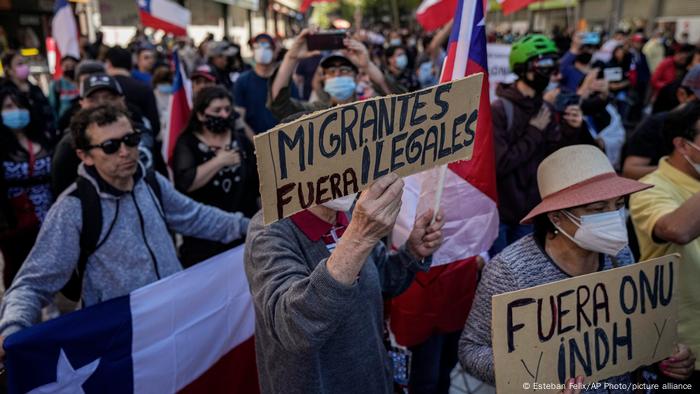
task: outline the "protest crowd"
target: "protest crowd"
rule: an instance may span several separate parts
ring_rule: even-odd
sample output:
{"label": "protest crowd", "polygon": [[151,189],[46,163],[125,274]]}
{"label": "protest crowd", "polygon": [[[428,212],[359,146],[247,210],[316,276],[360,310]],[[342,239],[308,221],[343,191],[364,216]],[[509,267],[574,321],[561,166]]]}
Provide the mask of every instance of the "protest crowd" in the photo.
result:
{"label": "protest crowd", "polygon": [[[490,120],[480,109],[476,141],[489,129],[497,221],[491,241],[477,253],[455,257],[453,264],[435,264],[435,255],[455,229],[449,215],[473,204],[464,196],[458,205],[443,204],[414,213],[401,242],[393,235],[408,182],[392,171],[360,189],[321,202],[272,223],[262,213],[261,185],[277,181],[265,178],[256,159],[256,138],[278,126],[338,106],[436,87],[443,79],[456,27],[451,23],[429,33],[417,26],[394,28],[384,25],[349,27],[334,46],[312,45],[324,32],[311,26],[286,39],[261,31],[245,44],[232,37],[195,42],[186,36],[163,35],[158,41],[141,29],[125,47],[81,40],[80,53],[62,56],[49,86],[41,88],[20,51],[6,47],[1,54],[0,231],[4,292],[0,309],[0,340],[5,341],[46,320],[111,301],[244,244],[243,262],[255,316],[255,359],[260,393],[448,393],[455,366],[487,384],[497,385],[492,296],[614,269],[678,252],[677,284],[677,340],[672,351],[651,363],[604,378],[609,387],[580,386],[588,381],[581,369],[566,375],[561,393],[632,393],[631,383],[688,384],[700,391],[700,205],[700,43],[680,42],[659,30],[648,36],[643,30],[529,32],[525,34],[485,32],[485,42],[510,44],[509,65],[513,81],[497,83],[489,100]],[[186,118],[178,120],[178,94],[190,103]],[[537,343],[518,343],[535,352]],[[246,45],[253,58],[241,56]]]}

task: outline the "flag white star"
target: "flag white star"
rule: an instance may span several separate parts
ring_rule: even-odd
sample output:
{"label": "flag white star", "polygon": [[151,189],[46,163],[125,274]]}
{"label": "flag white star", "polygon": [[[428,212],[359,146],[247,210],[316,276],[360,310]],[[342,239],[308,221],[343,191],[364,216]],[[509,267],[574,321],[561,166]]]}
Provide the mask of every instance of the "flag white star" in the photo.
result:
{"label": "flag white star", "polygon": [[33,389],[27,394],[46,394],[50,393],[57,394],[85,394],[82,385],[95,372],[100,362],[100,358],[76,370],[72,366],[63,349],[61,349],[57,364],[57,381]]}

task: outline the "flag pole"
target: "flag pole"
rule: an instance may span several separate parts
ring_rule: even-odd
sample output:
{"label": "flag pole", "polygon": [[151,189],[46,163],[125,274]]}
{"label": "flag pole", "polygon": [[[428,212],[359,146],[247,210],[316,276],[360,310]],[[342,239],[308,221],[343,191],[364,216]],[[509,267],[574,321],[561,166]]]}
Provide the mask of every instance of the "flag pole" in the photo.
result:
{"label": "flag pole", "polygon": [[[433,208],[433,216],[431,222],[431,224],[435,222],[440,205],[442,195],[443,191],[447,168],[447,164],[440,166],[439,171],[438,184],[435,193],[435,200]],[[443,40],[447,39],[449,35],[448,31],[451,31],[454,27],[454,17],[450,22],[445,25],[436,35],[435,39]],[[441,83],[445,82],[443,79],[445,71],[445,61],[443,61],[439,82]],[[443,45],[441,42],[435,46]]]}
{"label": "flag pole", "polygon": [[435,194],[435,200],[433,210],[433,216],[431,222],[431,224],[435,222],[440,205],[441,199],[443,193],[445,178],[446,177],[447,165],[446,164],[439,167],[439,172],[438,183],[437,188]]}

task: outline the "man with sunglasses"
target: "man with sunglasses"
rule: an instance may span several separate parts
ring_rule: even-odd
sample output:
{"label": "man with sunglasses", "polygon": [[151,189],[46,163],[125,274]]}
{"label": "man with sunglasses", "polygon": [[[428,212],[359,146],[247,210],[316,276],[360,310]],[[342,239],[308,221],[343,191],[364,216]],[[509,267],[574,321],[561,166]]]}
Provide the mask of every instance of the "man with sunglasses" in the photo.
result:
{"label": "man with sunglasses", "polygon": [[[245,236],[249,220],[240,213],[230,213],[198,203],[176,191],[167,179],[155,174],[159,192],[145,180],[146,172],[138,160],[140,135],[123,109],[108,105],[101,105],[95,108],[82,110],[73,119],[71,127],[78,153],[82,161],[78,173],[97,193],[103,217],[101,234],[95,251],[87,257],[83,278],[81,299],[85,307],[127,294],[136,289],[182,270],[174,245],[170,237],[170,231],[199,238],[227,243]],[[82,201],[76,194],[77,184],[73,184],[50,209],[36,242],[13,283],[3,297],[0,322],[0,343],[4,337],[40,321],[41,310],[68,281],[77,266],[81,252]]]}
{"label": "man with sunglasses", "polygon": [[[165,165],[156,143],[147,118],[140,112],[139,108],[127,103],[121,85],[114,78],[103,73],[95,73],[88,76],[81,83],[79,103],[81,109],[91,109],[103,104],[109,103],[127,111],[136,130],[140,132],[141,140],[139,147],[140,159],[147,169],[156,168],[160,173],[165,173]],[[80,160],[75,151],[75,146],[72,134],[68,129],[56,148],[52,163],[52,188],[55,195],[59,195],[75,181]]]}
{"label": "man with sunglasses", "polygon": [[563,112],[556,112],[543,99],[543,94],[557,65],[558,49],[552,40],[543,35],[533,34],[524,37],[513,44],[509,59],[511,69],[519,79],[510,85],[500,84],[495,91],[499,99],[492,103],[494,143],[496,157],[500,220],[499,235],[489,253],[493,256],[509,245],[532,231],[531,225],[520,225],[520,221],[539,201],[536,175],[539,164],[548,155],[562,146],[594,142],[583,123],[582,111],[579,105],[568,105]]}

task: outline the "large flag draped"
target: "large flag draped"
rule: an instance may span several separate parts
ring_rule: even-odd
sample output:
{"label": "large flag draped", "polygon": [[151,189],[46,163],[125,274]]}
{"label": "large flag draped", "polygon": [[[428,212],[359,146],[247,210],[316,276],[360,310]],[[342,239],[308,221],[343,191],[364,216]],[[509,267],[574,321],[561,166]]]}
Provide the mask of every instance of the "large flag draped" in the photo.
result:
{"label": "large flag draped", "polygon": [[[422,342],[436,330],[443,332],[452,332],[462,328],[470,307],[476,284],[476,265],[473,257],[488,250],[498,233],[498,219],[495,168],[488,79],[486,74],[483,81],[473,156],[471,160],[453,163],[449,165],[444,178],[444,185],[440,205],[445,214],[444,241],[442,247],[433,254],[433,268],[427,273],[418,275],[415,282],[408,291],[394,300],[391,305],[391,327],[399,343],[410,346]],[[441,82],[445,82],[477,73],[488,73],[487,61],[484,8],[481,0],[458,0]],[[439,184],[439,168],[406,178],[401,210],[393,235],[394,245],[401,245],[407,238],[417,215],[434,206],[434,201]]]}
{"label": "large flag draped", "polygon": [[170,0],[137,0],[140,19],[143,26],[162,30],[168,33],[172,33],[176,36],[186,36],[187,32],[186,28],[190,24],[191,16],[191,12],[186,8]]}
{"label": "large flag draped", "polygon": [[243,245],[184,271],[122,296],[63,316],[10,335],[5,341],[8,387],[10,393],[194,393],[257,393],[258,387],[253,338],[255,314],[243,265]]}
{"label": "large flag draped", "polygon": [[192,92],[190,80],[186,76],[183,65],[179,58],[178,51],[173,51],[173,65],[175,72],[175,76],[173,84],[173,93],[170,98],[168,109],[169,118],[168,125],[168,130],[163,131],[162,151],[163,157],[167,163],[171,162],[173,152],[179,136],[182,132],[187,124],[191,112]]}

